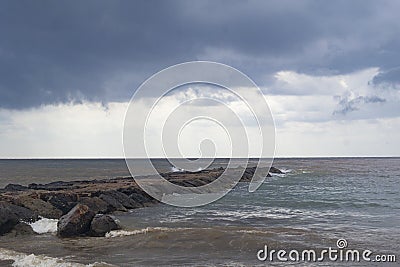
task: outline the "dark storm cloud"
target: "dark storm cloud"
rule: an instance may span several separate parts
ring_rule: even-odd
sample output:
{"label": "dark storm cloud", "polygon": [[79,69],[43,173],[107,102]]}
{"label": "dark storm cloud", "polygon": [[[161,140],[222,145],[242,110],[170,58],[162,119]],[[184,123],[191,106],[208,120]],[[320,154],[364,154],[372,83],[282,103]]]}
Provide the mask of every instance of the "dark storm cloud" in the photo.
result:
{"label": "dark storm cloud", "polygon": [[313,74],[326,73],[344,73],[368,67],[392,68],[397,66],[400,59],[400,38],[397,14],[400,4],[396,1],[228,1],[145,1],[3,1],[0,5],[0,107],[11,108],[25,108],[50,103],[70,101],[93,100],[102,102],[127,100],[137,86],[153,73],[173,64],[191,60],[215,60],[234,65],[261,84],[272,73],[279,70],[291,70]]}

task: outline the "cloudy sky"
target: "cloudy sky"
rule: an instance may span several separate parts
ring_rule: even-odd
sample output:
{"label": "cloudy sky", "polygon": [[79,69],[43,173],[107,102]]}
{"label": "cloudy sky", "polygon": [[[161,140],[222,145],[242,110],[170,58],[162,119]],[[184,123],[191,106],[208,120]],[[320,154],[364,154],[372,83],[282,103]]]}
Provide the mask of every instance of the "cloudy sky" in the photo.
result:
{"label": "cloudy sky", "polygon": [[21,1],[9,1],[0,3],[0,158],[29,157],[122,157],[122,132],[124,116],[129,101],[138,86],[154,73],[174,64],[196,60],[215,61],[230,65],[245,73],[259,85],[269,104],[276,123],[276,155],[285,157],[298,156],[400,156],[400,44],[399,1],[208,1]]}

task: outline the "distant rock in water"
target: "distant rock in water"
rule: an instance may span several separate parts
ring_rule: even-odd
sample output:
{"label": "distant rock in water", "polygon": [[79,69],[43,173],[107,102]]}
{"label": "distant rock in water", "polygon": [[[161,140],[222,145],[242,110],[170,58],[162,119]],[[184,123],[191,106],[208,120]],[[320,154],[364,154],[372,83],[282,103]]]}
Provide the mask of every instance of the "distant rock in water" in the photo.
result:
{"label": "distant rock in water", "polygon": [[279,174],[284,174],[284,172],[283,172],[277,168],[275,167],[271,167],[269,171],[270,173]]}
{"label": "distant rock in water", "polygon": [[29,189],[28,187],[17,184],[8,184],[4,189],[7,191],[24,191]]}

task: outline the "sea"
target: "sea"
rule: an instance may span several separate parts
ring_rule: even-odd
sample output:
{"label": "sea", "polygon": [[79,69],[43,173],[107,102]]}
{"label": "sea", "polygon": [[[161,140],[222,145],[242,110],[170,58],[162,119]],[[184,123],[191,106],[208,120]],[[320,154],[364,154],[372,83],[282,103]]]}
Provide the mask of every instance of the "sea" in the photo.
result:
{"label": "sea", "polygon": [[[0,266],[288,266],[400,266],[400,158],[277,158],[272,165],[285,172],[268,177],[257,191],[249,193],[247,183],[240,183],[224,197],[213,203],[201,207],[189,208],[174,207],[163,204],[133,210],[115,215],[124,230],[113,231],[102,237],[59,238],[55,235],[57,220],[43,218],[30,226],[39,234],[32,236],[0,237]],[[0,160],[0,187],[13,183],[22,184],[95,179],[131,176],[123,159],[64,159],[30,160]],[[154,163],[160,171],[179,171],[163,159],[154,159]],[[360,261],[350,257],[346,260],[343,255],[349,250],[359,252]],[[228,159],[216,159],[211,167],[226,166]],[[315,251],[318,259],[308,258],[309,251]],[[138,168],[136,175],[146,174],[146,170]],[[333,252],[331,259],[327,253],[323,254],[324,250]]]}

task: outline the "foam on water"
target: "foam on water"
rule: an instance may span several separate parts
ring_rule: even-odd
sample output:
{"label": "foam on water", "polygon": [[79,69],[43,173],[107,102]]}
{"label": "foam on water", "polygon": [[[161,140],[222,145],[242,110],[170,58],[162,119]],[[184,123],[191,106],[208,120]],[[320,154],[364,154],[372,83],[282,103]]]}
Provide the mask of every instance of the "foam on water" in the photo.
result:
{"label": "foam on water", "polygon": [[275,173],[271,173],[270,172],[271,176],[282,177],[286,177],[286,173],[281,174]]}
{"label": "foam on water", "polygon": [[96,262],[91,264],[84,265],[79,263],[69,262],[59,258],[45,256],[43,255],[38,255],[22,253],[6,249],[0,248],[0,260],[13,260],[12,266],[19,267],[29,267],[33,266],[38,267],[96,267],[115,266],[105,263],[101,262],[101,263]]}
{"label": "foam on water", "polygon": [[134,230],[114,230],[107,233],[106,233],[105,237],[108,238],[136,235],[141,234],[146,234],[152,232],[173,232],[193,229],[191,228],[177,228],[159,227],[148,227],[146,228]]}
{"label": "foam on water", "polygon": [[[185,172],[186,170],[182,168],[177,168],[179,167],[172,166],[170,169],[171,172]],[[203,169],[203,168],[199,167],[199,168],[194,171],[197,172],[204,170]]]}
{"label": "foam on water", "polygon": [[183,172],[186,170],[179,168],[178,168],[174,166],[171,167],[171,172]]}
{"label": "foam on water", "polygon": [[292,169],[280,168],[281,171],[286,174],[287,173],[293,172],[292,171]]}
{"label": "foam on water", "polygon": [[58,220],[56,219],[50,219],[42,217],[37,221],[29,224],[33,230],[34,231],[39,234],[52,233],[56,233],[57,231],[57,226]]}

